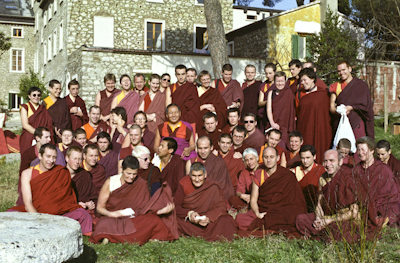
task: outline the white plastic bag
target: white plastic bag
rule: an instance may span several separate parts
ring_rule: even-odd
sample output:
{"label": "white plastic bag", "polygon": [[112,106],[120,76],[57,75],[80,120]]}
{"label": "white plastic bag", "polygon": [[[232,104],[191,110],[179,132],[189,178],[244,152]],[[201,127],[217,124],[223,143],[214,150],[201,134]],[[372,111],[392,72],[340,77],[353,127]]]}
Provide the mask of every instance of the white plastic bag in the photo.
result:
{"label": "white plastic bag", "polygon": [[349,140],[351,143],[351,152],[355,153],[356,151],[356,143],[355,136],[348,118],[346,114],[346,110],[345,105],[341,105],[337,107],[337,112],[342,115],[333,141],[333,149],[336,149],[337,145],[341,139],[345,138]]}

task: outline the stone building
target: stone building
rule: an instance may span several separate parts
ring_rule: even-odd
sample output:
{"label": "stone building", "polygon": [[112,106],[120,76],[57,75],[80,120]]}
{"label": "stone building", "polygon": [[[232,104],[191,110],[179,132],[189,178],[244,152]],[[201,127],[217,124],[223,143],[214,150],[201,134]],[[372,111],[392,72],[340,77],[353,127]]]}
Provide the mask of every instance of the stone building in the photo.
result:
{"label": "stone building", "polygon": [[[161,74],[165,72],[163,68],[156,68],[158,58],[164,55],[181,54],[193,55],[197,53],[206,53],[205,49],[207,45],[206,23],[203,4],[203,0],[178,0],[174,1],[160,0],[49,0],[38,0],[34,2],[36,42],[35,69],[43,77],[46,82],[54,78],[62,81],[65,93],[66,84],[72,79],[77,79],[81,85],[81,95],[90,105],[94,103],[95,94],[104,87],[102,81],[105,74],[110,72],[118,76],[126,73],[130,75],[137,73],[157,73]],[[232,28],[232,0],[221,0],[223,20],[226,32]]]}
{"label": "stone building", "polygon": [[12,46],[10,50],[3,53],[0,59],[0,98],[6,105],[8,109],[14,110],[18,110],[19,106],[22,102],[22,99],[19,95],[19,79],[29,73],[29,68],[33,69],[34,61],[34,51],[35,47],[34,42],[34,15],[28,0],[8,0],[0,2],[0,31],[5,33],[5,37],[11,37],[11,42]]}

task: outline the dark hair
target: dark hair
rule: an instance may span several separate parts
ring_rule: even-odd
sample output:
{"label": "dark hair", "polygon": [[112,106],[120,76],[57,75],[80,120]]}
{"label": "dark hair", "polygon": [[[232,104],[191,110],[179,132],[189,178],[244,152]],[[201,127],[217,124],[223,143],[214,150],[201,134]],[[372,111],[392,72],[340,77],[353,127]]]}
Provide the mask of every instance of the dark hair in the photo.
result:
{"label": "dark hair", "polygon": [[36,91],[40,92],[41,95],[42,91],[41,92],[40,88],[36,87],[32,87],[28,90],[28,94],[29,96],[32,92],[36,92]]}
{"label": "dark hair", "polygon": [[79,88],[80,86],[79,82],[75,79],[74,79],[72,80],[68,83],[68,88],[69,90],[71,86],[74,85],[78,85]]}
{"label": "dark hair", "polygon": [[190,71],[194,71],[196,76],[197,74],[197,70],[193,68],[189,68],[188,67],[187,72]]}
{"label": "dark hair", "polygon": [[276,69],[276,65],[275,64],[270,62],[271,63],[267,63],[264,68],[264,72],[266,68],[272,68],[275,73]]}
{"label": "dark hair", "polygon": [[121,84],[123,78],[125,77],[129,78],[130,82],[131,80],[131,79],[129,75],[128,74],[124,74],[120,76],[120,80],[119,80]]}
{"label": "dark hair", "polygon": [[61,84],[58,80],[54,79],[52,79],[49,83],[49,87],[53,88],[55,84],[60,84],[61,86]]}
{"label": "dark hair", "polygon": [[233,71],[233,68],[231,64],[224,64],[222,68],[222,72],[227,71]]}
{"label": "dark hair", "polygon": [[213,144],[212,145],[212,141],[211,138],[205,135],[202,136],[197,139],[196,145],[197,147],[197,145],[199,141],[199,140],[206,139],[209,141],[209,144],[211,148]]}
{"label": "dark hair", "polygon": [[307,145],[303,145],[300,149],[299,154],[302,154],[300,153],[310,151],[313,156],[315,156],[316,152],[316,150],[314,146],[313,145],[309,145],[309,144]]}
{"label": "dark hair", "polygon": [[145,112],[141,111],[137,111],[134,115],[133,121],[134,119],[135,121],[136,116],[140,114],[144,115],[145,117],[146,123],[147,121],[147,116]]}
{"label": "dark hair", "polygon": [[166,137],[162,139],[162,141],[166,141],[167,143],[167,148],[169,149],[173,149],[172,155],[174,154],[178,147],[178,145],[175,139],[171,137]]}
{"label": "dark hair", "polygon": [[301,61],[297,59],[294,59],[289,62],[289,66],[290,68],[293,64],[294,65],[298,68],[302,68],[302,63]]}
{"label": "dark hair", "polygon": [[203,171],[204,174],[206,174],[206,169],[203,163],[199,162],[195,162],[191,165],[190,170],[190,175],[192,171]]}
{"label": "dark hair", "polygon": [[115,75],[111,73],[107,73],[104,78],[104,83],[105,85],[106,81],[111,80],[115,82],[113,83],[116,83],[116,79]]}
{"label": "dark hair", "polygon": [[382,149],[383,148],[387,151],[389,151],[391,148],[390,143],[386,140],[381,140],[376,144],[376,148],[378,149]]}
{"label": "dark hair", "polygon": [[250,112],[248,113],[246,113],[243,118],[243,119],[250,116],[251,117],[253,117],[255,121],[257,120],[256,116],[254,116],[256,115]]}
{"label": "dark hair", "polygon": [[239,108],[229,108],[227,111],[227,116],[229,116],[229,113],[236,112],[237,112],[237,113],[240,118],[240,112]]}
{"label": "dark hair", "polygon": [[157,74],[151,74],[149,80],[150,81],[154,80],[152,79],[156,79],[160,80],[161,79],[159,75]]}
{"label": "dark hair", "polygon": [[211,79],[211,75],[208,71],[204,70],[200,72],[198,76],[199,81],[202,77],[207,75],[210,76]]}
{"label": "dark hair", "polygon": [[289,133],[289,141],[290,139],[290,138],[295,137],[299,137],[301,141],[303,141],[303,137],[301,133],[298,131],[296,130]]}
{"label": "dark hair", "polygon": [[317,77],[317,75],[315,71],[311,68],[305,68],[300,71],[299,76],[300,78],[305,75],[306,76],[310,78],[310,79],[314,79],[314,83],[316,81]]}
{"label": "dark hair", "polygon": [[99,109],[101,114],[101,108],[100,107],[96,105],[92,105],[89,109],[89,114],[92,110],[93,109]]}
{"label": "dark hair", "polygon": [[351,149],[352,146],[350,140],[346,139],[347,138],[342,138],[338,143],[336,149],[343,148]]}
{"label": "dark hair", "polygon": [[216,122],[217,120],[218,122],[217,115],[215,113],[211,112],[206,112],[203,116],[203,121],[204,123],[205,119],[212,118],[214,118]]}
{"label": "dark hair", "polygon": [[43,131],[51,132],[50,131],[48,128],[44,127],[39,127],[35,129],[34,134],[34,138],[39,137],[40,139],[43,135]]}
{"label": "dark hair", "polygon": [[232,140],[232,136],[230,134],[226,133],[222,133],[219,138],[219,140],[220,142],[222,138],[228,138],[232,141],[230,142],[234,141]]}
{"label": "dark hair", "polygon": [[74,138],[75,138],[79,135],[81,134],[85,134],[86,137],[86,132],[83,128],[79,128],[75,130],[74,134]]}
{"label": "dark hair", "polygon": [[337,66],[342,64],[346,64],[348,68],[349,67],[350,68],[351,67],[349,61],[345,60],[340,60],[337,64]]}
{"label": "dark hair", "polygon": [[314,62],[310,60],[307,61],[302,64],[304,65],[306,63],[310,63],[311,65],[311,67],[309,67],[313,69],[317,67],[316,66]]}
{"label": "dark hair", "polygon": [[62,130],[61,135],[65,132],[68,131],[72,133],[72,136],[74,134],[73,130],[69,128],[64,128],[66,129]]}
{"label": "dark hair", "polygon": [[142,133],[142,129],[138,124],[134,124],[129,127],[129,131],[132,130],[139,130],[141,135]]}
{"label": "dark hair", "polygon": [[56,146],[50,143],[45,143],[47,144],[42,145],[39,150],[39,154],[42,155],[43,155],[45,151],[47,148],[52,150],[56,151],[56,155],[57,154],[57,150]]}
{"label": "dark hair", "polygon": [[128,168],[132,169],[134,170],[139,169],[139,163],[136,157],[129,155],[123,160],[122,165],[122,169],[125,170]]}
{"label": "dark hair", "polygon": [[99,149],[98,145],[94,144],[89,144],[87,145],[86,145],[83,151],[84,154],[88,154],[87,153],[89,149],[93,150],[97,150],[99,153]]}
{"label": "dark hair", "polygon": [[243,125],[237,125],[237,126],[233,128],[232,132],[232,136],[233,135],[235,131],[241,133],[245,132],[244,133],[245,138],[247,134],[247,131]]}
{"label": "dark hair", "polygon": [[286,75],[287,74],[282,71],[279,71],[275,73],[274,76],[274,80],[278,77],[285,77],[285,81],[287,77]]}
{"label": "dark hair", "polygon": [[171,79],[170,74],[166,73],[165,73],[161,75],[161,79],[165,77],[166,76],[170,77]]}
{"label": "dark hair", "polygon": [[97,141],[102,138],[106,138],[108,140],[109,144],[108,148],[106,149],[111,150],[113,148],[113,144],[111,142],[111,138],[109,134],[105,131],[100,132],[97,136]]}
{"label": "dark hair", "polygon": [[137,78],[142,77],[145,82],[145,76],[141,73],[137,73],[136,75],[135,73],[134,80]]}
{"label": "dark hair", "polygon": [[126,122],[127,122],[127,116],[126,109],[123,107],[117,107],[113,109],[112,109],[110,113],[113,114],[113,113],[117,115],[117,116],[121,116],[122,119]]}
{"label": "dark hair", "polygon": [[185,65],[181,64],[177,65],[175,68],[175,73],[176,71],[176,70],[181,69],[185,69],[185,72],[187,72],[187,67]]}
{"label": "dark hair", "polygon": [[245,70],[248,68],[252,68],[256,69],[257,68],[253,65],[251,64],[247,64],[249,65],[246,65]]}
{"label": "dark hair", "polygon": [[273,132],[280,135],[281,138],[282,136],[282,132],[280,130],[274,129],[270,129],[269,131],[268,129],[267,135],[270,136],[272,132]]}
{"label": "dark hair", "polygon": [[376,146],[375,148],[375,142],[372,138],[366,136],[359,138],[356,142],[356,146],[358,146],[360,144],[367,144],[367,145],[370,151],[371,150],[375,150]]}
{"label": "dark hair", "polygon": [[168,105],[165,110],[165,113],[168,114],[168,111],[170,107],[174,106],[178,108],[179,112],[181,111],[179,106],[176,104],[172,103]]}
{"label": "dark hair", "polygon": [[67,149],[66,156],[70,157],[70,155],[71,155],[73,151],[75,151],[79,153],[82,153],[83,152],[81,147],[80,147],[76,145],[73,145],[71,146]]}

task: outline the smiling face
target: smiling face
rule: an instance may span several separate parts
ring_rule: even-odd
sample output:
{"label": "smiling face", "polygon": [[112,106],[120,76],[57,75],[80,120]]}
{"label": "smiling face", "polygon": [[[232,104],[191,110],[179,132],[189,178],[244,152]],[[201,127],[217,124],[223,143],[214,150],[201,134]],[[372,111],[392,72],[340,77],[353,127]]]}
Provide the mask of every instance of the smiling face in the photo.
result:
{"label": "smiling face", "polygon": [[131,145],[134,146],[140,145],[142,136],[142,132],[141,129],[130,129],[129,132]]}
{"label": "smiling face", "polygon": [[243,132],[239,132],[235,130],[234,131],[232,135],[233,140],[233,144],[237,147],[240,147],[242,145],[245,138],[243,137],[245,137],[245,133]]}
{"label": "smiling face", "polygon": [[42,131],[42,137],[39,138],[37,135],[36,138],[35,138],[37,142],[40,146],[48,143],[51,142],[51,133],[48,131]]}
{"label": "smiling face", "polygon": [[92,167],[95,166],[98,160],[99,155],[99,151],[96,149],[91,149],[89,148],[84,156],[85,161]]}
{"label": "smiling face", "polygon": [[50,87],[49,85],[49,90],[52,95],[56,98],[59,98],[61,93],[61,84],[54,84],[53,87]]}
{"label": "smiling face", "polygon": [[205,75],[200,78],[200,82],[202,86],[203,87],[207,89],[209,86],[210,88],[211,78],[209,75]]}
{"label": "smiling face", "polygon": [[281,135],[277,133],[273,132],[271,132],[269,136],[267,135],[266,137],[268,146],[276,147],[281,140]]}
{"label": "smiling face", "polygon": [[252,154],[246,154],[248,155],[244,156],[244,162],[246,166],[250,171],[254,171],[258,166],[258,162],[257,157]]}
{"label": "smiling face", "polygon": [[184,84],[186,81],[186,69],[176,69],[175,71],[175,75],[177,78],[178,83],[180,84]]}
{"label": "smiling face", "polygon": [[212,146],[207,138],[201,138],[203,139],[198,139],[197,144],[197,153],[199,157],[203,160],[205,160],[208,158],[212,151]]}
{"label": "smiling face", "polygon": [[374,150],[371,150],[369,149],[367,144],[365,143],[361,143],[357,145],[357,154],[362,162],[367,163],[368,163],[374,158],[373,153],[374,155]]}
{"label": "smiling face", "polygon": [[130,184],[134,181],[138,174],[138,169],[125,168],[127,169],[123,170],[121,178],[125,184],[126,183]]}
{"label": "smiling face", "polygon": [[391,151],[391,149],[388,150],[388,151],[384,148],[378,148],[377,151],[377,158],[381,161],[387,164],[388,161],[390,157]]}
{"label": "smiling face", "polygon": [[38,157],[40,161],[41,164],[45,170],[49,170],[53,168],[55,164],[55,162],[57,158],[57,151],[49,148],[46,148],[43,154],[41,154],[39,153]]}
{"label": "smiling face", "polygon": [[159,90],[160,86],[160,80],[157,78],[153,78],[152,80],[151,78],[150,85],[150,90],[154,93],[155,93]]}
{"label": "smiling face", "polygon": [[341,80],[344,81],[345,81],[351,77],[352,68],[347,66],[347,64],[346,63],[342,63],[337,66],[337,71]]}
{"label": "smiling face", "polygon": [[76,134],[75,141],[77,142],[82,146],[83,146],[87,143],[87,139],[85,134],[78,134],[77,136]]}
{"label": "smiling face", "polygon": [[255,68],[250,66],[251,67],[246,67],[245,70],[245,74],[247,81],[253,81],[255,78],[256,74],[256,70]]}
{"label": "smiling face", "polygon": [[96,125],[97,124],[100,122],[101,111],[100,108],[92,108],[90,112],[89,113],[89,119],[91,123]]}
{"label": "smiling face", "polygon": [[297,77],[299,74],[302,68],[300,67],[295,66],[297,65],[293,65],[289,67],[289,69],[291,73],[292,77]]}
{"label": "smiling face", "polygon": [[67,130],[63,131],[61,138],[62,142],[62,143],[64,146],[68,146],[72,143],[73,139],[73,135],[71,131]]}
{"label": "smiling face", "polygon": [[140,113],[141,114],[137,114],[134,118],[134,123],[138,125],[143,129],[146,125],[146,116],[144,114]]}
{"label": "smiling face", "polygon": [[300,150],[301,145],[302,147],[303,141],[299,138],[301,137],[292,137],[289,139],[289,143],[290,145],[291,151],[295,152],[299,150]]}
{"label": "smiling face", "polygon": [[33,91],[35,92],[31,92],[28,96],[29,99],[31,103],[36,104],[34,105],[38,105],[40,101],[41,97],[41,92],[39,91]]}
{"label": "smiling face", "polygon": [[122,78],[120,84],[122,89],[126,91],[129,91],[131,87],[131,82],[130,78],[125,76],[125,77]]}
{"label": "smiling face", "polygon": [[72,151],[70,154],[70,156],[66,156],[65,159],[66,159],[67,167],[68,168],[74,171],[77,171],[81,165],[82,163],[82,153],[77,151]]}
{"label": "smiling face", "polygon": [[220,149],[222,153],[226,154],[230,149],[231,148],[233,143],[231,139],[229,138],[224,138],[224,137],[220,139],[218,143]]}
{"label": "smiling face", "polygon": [[145,85],[145,81],[143,77],[141,76],[135,76],[134,78],[134,82],[135,88],[139,91],[143,90],[143,89]]}
{"label": "smiling face", "polygon": [[205,180],[207,176],[208,175],[204,173],[203,170],[196,171],[192,170],[190,174],[190,178],[193,186],[196,188],[197,188],[201,187],[204,183]]}
{"label": "smiling face", "polygon": [[338,155],[337,151],[333,150],[329,150],[325,152],[324,156],[323,165],[326,171],[329,176],[333,176],[339,171],[340,167],[342,164],[342,160],[339,161]]}
{"label": "smiling face", "polygon": [[246,116],[244,119],[244,125],[248,133],[250,133],[254,131],[256,127],[257,123],[254,117],[252,116]]}
{"label": "smiling face", "polygon": [[343,159],[347,158],[347,155],[348,157],[350,153],[350,149],[348,148],[347,148],[342,147],[337,149],[341,154]]}
{"label": "smiling face", "polygon": [[115,84],[114,80],[107,80],[105,83],[105,84],[107,91],[112,92],[115,88]]}
{"label": "smiling face", "polygon": [[266,80],[269,82],[274,82],[274,75],[275,73],[273,69],[269,67],[267,67],[266,69],[265,67],[265,72]]}
{"label": "smiling face", "polygon": [[301,83],[306,91],[308,91],[312,90],[315,86],[315,79],[312,79],[307,76],[308,75],[303,75],[301,78]]}
{"label": "smiling face", "polygon": [[229,83],[232,79],[232,71],[228,71],[226,70],[222,72],[222,78],[225,83]]}
{"label": "smiling face", "polygon": [[277,76],[275,79],[276,88],[280,91],[284,89],[283,88],[285,87],[286,82],[286,78],[283,76]]}
{"label": "smiling face", "polygon": [[169,87],[170,83],[170,77],[168,76],[164,76],[161,80],[161,85],[164,89],[165,88]]}
{"label": "smiling face", "polygon": [[71,85],[69,88],[69,90],[70,94],[74,97],[78,96],[79,92],[79,85]]}
{"label": "smiling face", "polygon": [[175,124],[179,122],[181,115],[181,113],[177,106],[172,106],[168,108],[168,112],[167,112],[166,116],[168,120],[171,124]]}

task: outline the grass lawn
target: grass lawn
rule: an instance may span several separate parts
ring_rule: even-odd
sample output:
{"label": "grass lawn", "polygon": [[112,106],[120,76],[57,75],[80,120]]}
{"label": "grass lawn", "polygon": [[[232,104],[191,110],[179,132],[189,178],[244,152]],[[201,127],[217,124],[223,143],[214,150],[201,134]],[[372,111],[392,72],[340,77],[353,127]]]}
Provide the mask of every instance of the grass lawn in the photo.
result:
{"label": "grass lawn", "polygon": [[[369,252],[365,252],[366,258],[362,261],[358,259],[360,255],[361,246],[355,245],[349,249],[345,249],[343,243],[327,243],[311,240],[291,240],[279,235],[265,237],[261,239],[251,238],[240,238],[230,242],[217,242],[211,243],[195,238],[181,238],[173,243],[152,241],[141,247],[130,244],[116,244],[100,245],[88,243],[88,238],[84,237],[85,250],[81,257],[70,262],[197,262],[326,262],[400,262],[400,229],[386,229],[382,239],[377,241],[376,248],[372,257]],[[0,176],[0,211],[4,211],[13,206],[17,197],[17,187],[19,163],[4,164],[4,160],[0,160],[1,171]],[[376,127],[376,140],[386,139],[393,145],[399,145],[400,137],[384,134],[382,128]],[[398,159],[400,156],[400,147],[394,147],[393,153]],[[372,251],[373,243],[368,243],[365,251]]]}

